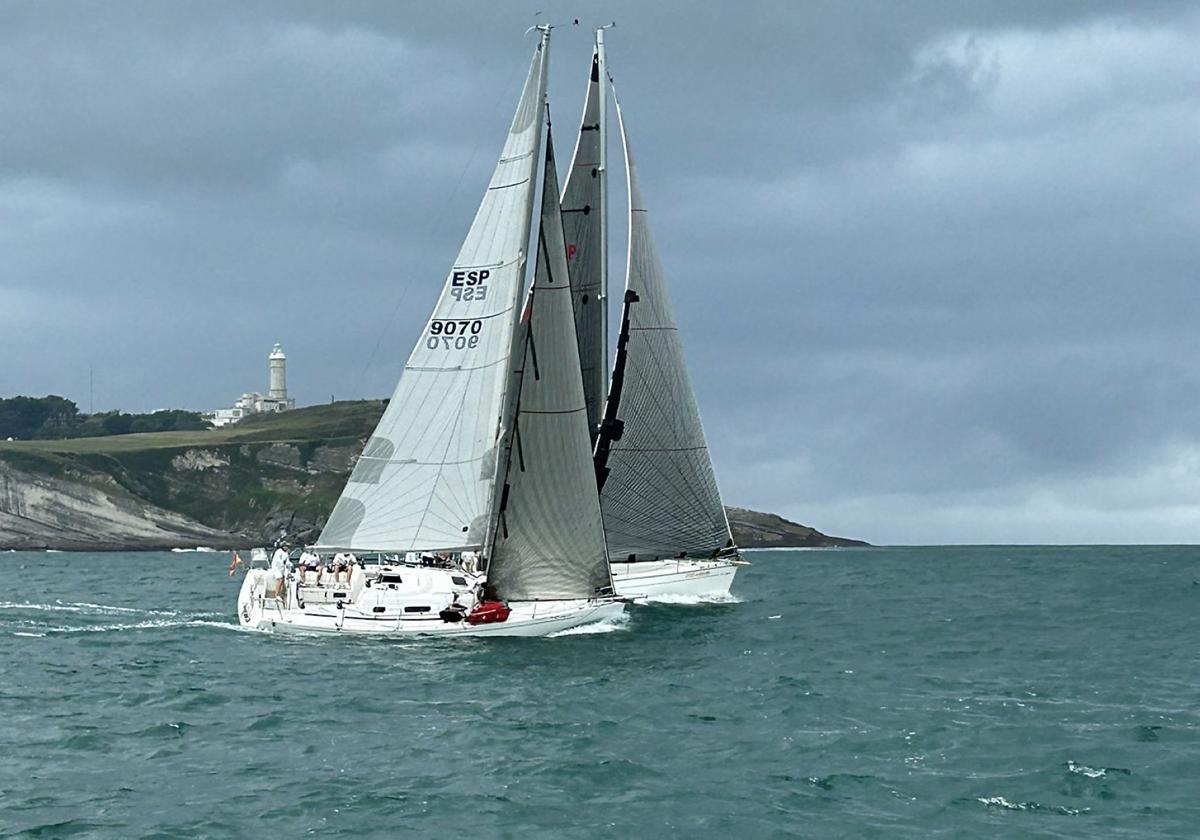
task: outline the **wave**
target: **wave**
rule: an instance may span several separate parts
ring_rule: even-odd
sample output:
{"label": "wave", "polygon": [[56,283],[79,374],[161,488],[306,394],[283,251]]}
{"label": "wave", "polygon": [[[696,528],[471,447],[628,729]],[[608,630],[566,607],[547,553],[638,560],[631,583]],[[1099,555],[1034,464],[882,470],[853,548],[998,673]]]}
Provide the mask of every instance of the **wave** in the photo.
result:
{"label": "wave", "polygon": [[1131,775],[1131,771],[1124,768],[1104,767],[1106,768],[1094,768],[1083,764],[1077,763],[1073,760],[1068,760],[1065,765],[1069,773],[1080,775],[1094,779],[1106,777],[1110,773],[1118,773],[1126,775]]}
{"label": "wave", "polygon": [[1006,810],[1040,812],[1054,813],[1069,816],[1076,816],[1089,812],[1088,808],[1078,809],[1065,806],[1049,806],[1035,801],[1023,802],[1012,802],[1001,796],[992,796],[990,797],[977,797],[976,801],[988,807],[999,808]]}
{"label": "wave", "polygon": [[212,547],[198,546],[196,547],[192,548],[176,547],[169,550],[173,553],[193,553],[197,552],[204,553],[215,553],[223,551]]}

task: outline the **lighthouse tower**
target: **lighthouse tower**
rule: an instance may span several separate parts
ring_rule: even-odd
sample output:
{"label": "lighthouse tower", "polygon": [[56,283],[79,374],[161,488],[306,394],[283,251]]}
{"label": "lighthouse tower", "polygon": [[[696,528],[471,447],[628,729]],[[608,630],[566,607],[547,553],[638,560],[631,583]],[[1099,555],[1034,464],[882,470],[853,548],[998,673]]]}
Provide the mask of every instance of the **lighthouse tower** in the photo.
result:
{"label": "lighthouse tower", "polygon": [[269,358],[269,399],[281,401],[286,403],[288,399],[286,381],[286,357],[279,343],[275,343]]}

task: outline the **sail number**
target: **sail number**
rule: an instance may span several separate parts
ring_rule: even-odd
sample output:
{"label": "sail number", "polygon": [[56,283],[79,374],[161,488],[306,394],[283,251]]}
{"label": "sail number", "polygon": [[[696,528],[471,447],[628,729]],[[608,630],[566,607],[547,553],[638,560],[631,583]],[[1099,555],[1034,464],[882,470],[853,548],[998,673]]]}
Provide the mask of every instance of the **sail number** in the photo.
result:
{"label": "sail number", "polygon": [[431,320],[429,332],[426,343],[427,349],[450,349],[461,350],[469,348],[473,349],[478,346],[483,324],[481,320]]}
{"label": "sail number", "polygon": [[487,287],[486,282],[490,276],[490,270],[486,269],[459,271],[452,271],[450,294],[458,301],[473,301],[486,299]]}

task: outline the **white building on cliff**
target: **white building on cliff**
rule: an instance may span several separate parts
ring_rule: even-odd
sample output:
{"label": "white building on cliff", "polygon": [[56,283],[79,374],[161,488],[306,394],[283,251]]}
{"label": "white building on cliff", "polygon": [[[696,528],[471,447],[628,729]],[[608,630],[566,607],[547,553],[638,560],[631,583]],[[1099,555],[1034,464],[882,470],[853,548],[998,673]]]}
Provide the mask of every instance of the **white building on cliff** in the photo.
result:
{"label": "white building on cliff", "polygon": [[269,374],[269,388],[266,396],[258,392],[245,393],[237,400],[232,408],[225,408],[203,413],[202,417],[218,428],[235,423],[249,415],[270,412],[281,412],[295,408],[295,400],[288,397],[286,382],[286,357],[279,343],[276,342],[268,358]]}

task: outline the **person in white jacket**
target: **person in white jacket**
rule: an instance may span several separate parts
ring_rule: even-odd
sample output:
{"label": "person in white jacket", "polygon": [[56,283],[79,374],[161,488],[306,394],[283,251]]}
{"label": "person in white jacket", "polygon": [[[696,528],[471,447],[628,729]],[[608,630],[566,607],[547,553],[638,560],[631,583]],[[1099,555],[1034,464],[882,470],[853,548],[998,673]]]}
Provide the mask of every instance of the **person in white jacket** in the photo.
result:
{"label": "person in white jacket", "polygon": [[274,553],[267,576],[267,589],[273,597],[277,598],[281,597],[286,579],[288,562],[288,553],[282,548],[277,548]]}

